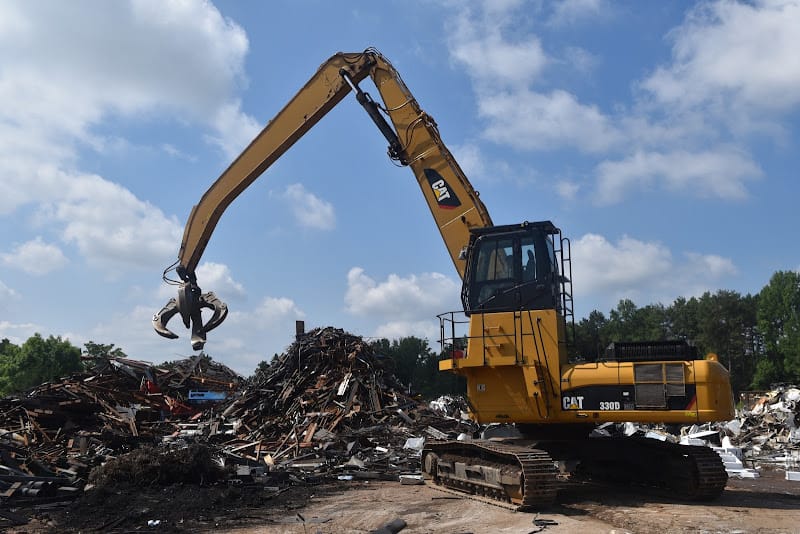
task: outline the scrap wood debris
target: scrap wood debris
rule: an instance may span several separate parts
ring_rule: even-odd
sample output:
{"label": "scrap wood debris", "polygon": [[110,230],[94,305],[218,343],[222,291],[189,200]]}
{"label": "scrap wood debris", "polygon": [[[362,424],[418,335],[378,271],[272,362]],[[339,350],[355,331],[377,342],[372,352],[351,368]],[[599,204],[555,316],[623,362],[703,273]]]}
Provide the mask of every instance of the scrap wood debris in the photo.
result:
{"label": "scrap wood debris", "polygon": [[786,471],[788,480],[800,480],[800,403],[800,388],[785,384],[761,395],[756,395],[753,403],[745,405],[737,412],[737,418],[722,425],[720,432],[724,434],[723,447],[729,446],[739,460],[756,466],[767,465],[782,467]]}
{"label": "scrap wood debris", "polygon": [[[386,370],[381,359],[362,338],[334,328],[322,328],[303,335],[261,373],[248,381],[202,354],[161,367],[125,358],[97,358],[92,370],[38,386],[26,394],[0,399],[0,510],[13,506],[67,503],[98,483],[109,484],[116,478],[171,483],[174,477],[153,476],[145,467],[202,459],[227,466],[227,482],[278,484],[313,484],[325,479],[387,478],[398,481],[401,474],[419,474],[419,453],[426,438],[449,438],[476,430],[474,424],[459,415],[455,400],[430,407],[404,392],[408,389]],[[209,455],[183,454],[184,458],[169,452],[199,443],[206,447]],[[204,470],[204,484],[217,478],[215,469]],[[141,474],[129,466],[143,464]],[[160,461],[141,462],[143,456]],[[158,455],[147,447],[160,447]]]}
{"label": "scrap wood debris", "polygon": [[[203,486],[222,480],[230,490],[260,486],[267,497],[328,480],[392,479],[407,484],[419,482],[419,453],[427,439],[452,439],[461,434],[476,434],[477,426],[463,416],[468,407],[461,397],[443,397],[427,405],[409,393],[362,338],[334,328],[322,328],[303,335],[261,372],[248,381],[202,354],[161,367],[125,358],[96,358],[91,370],[33,388],[27,394],[0,399],[0,528],[28,520],[19,508],[68,505],[80,496],[113,495],[102,488],[180,484]],[[716,445],[719,453],[734,454],[735,460],[722,456],[729,473],[750,477],[754,471],[742,462],[785,462],[788,478],[789,461],[800,460],[800,389],[786,386],[766,393],[737,413],[734,421],[686,427],[678,435],[653,425],[618,424],[616,430],[689,443]],[[597,431],[611,431],[614,424],[602,425]]]}
{"label": "scrap wood debris", "polygon": [[217,424],[214,431],[231,434],[217,423],[228,424],[234,428],[235,438],[223,444],[223,450],[230,456],[273,465],[278,462],[287,467],[298,467],[297,457],[302,457],[304,464],[319,462],[334,464],[338,461],[351,462],[350,466],[381,466],[383,471],[418,470],[418,458],[406,457],[394,459],[409,438],[433,434],[436,438],[473,430],[471,422],[442,415],[404,393],[407,388],[385,369],[380,359],[361,338],[333,328],[313,330],[299,339],[282,355],[274,360],[265,373],[228,402],[214,408],[207,420],[208,425]]}
{"label": "scrap wood debris", "polygon": [[191,388],[201,387],[210,381],[229,390],[242,380],[236,373],[202,355],[173,363],[169,369],[155,368],[150,364],[125,358],[96,358],[91,371],[75,374],[58,382],[45,383],[20,396],[11,396],[0,400],[0,504],[38,504],[68,501],[78,496],[93,468],[118,455],[134,450],[142,444],[155,443],[165,434],[176,432],[173,416],[191,414],[193,409],[187,404]]}
{"label": "scrap wood debris", "polygon": [[751,400],[743,404],[733,420],[684,428],[681,443],[710,445],[720,454],[729,475],[745,478],[759,478],[759,468],[766,466],[784,468],[788,480],[800,480],[800,473],[796,472],[800,465],[800,389],[793,386],[781,386],[762,394],[752,394],[745,396]]}

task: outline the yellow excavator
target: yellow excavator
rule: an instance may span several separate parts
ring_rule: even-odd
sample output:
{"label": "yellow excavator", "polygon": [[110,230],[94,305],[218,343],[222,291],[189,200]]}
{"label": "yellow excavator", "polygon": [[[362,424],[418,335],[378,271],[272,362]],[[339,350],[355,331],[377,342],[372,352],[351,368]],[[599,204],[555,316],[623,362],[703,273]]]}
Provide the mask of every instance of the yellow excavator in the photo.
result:
{"label": "yellow excavator", "polygon": [[[688,425],[733,418],[733,402],[728,372],[713,356],[700,359],[693,347],[683,342],[616,343],[593,362],[570,357],[569,341],[574,330],[570,243],[550,220],[495,226],[478,195],[443,142],[434,119],[423,111],[390,62],[375,49],[333,55],[209,188],[189,215],[177,261],[164,271],[164,280],[178,285],[178,295],[153,317],[154,328],[162,337],[177,338],[165,325],[177,313],[192,333],[192,348],[202,349],[208,332],[223,322],[228,309],[212,292],[202,293],[194,272],[219,218],[232,201],[351,91],[389,142],[388,155],[394,162],[411,167],[462,282],[463,311],[440,314],[441,343],[450,356],[440,362],[440,369],[465,376],[472,417],[480,424],[500,423],[514,426],[515,438],[430,442],[422,452],[423,473],[434,484],[507,503],[521,509],[552,504],[563,475],[666,488],[673,496],[701,500],[718,497],[728,480],[722,461],[712,449],[652,439],[603,435],[597,428],[606,423],[662,423]],[[369,76],[383,101],[378,103],[358,85]],[[203,324],[202,308],[211,309],[211,317]],[[174,269],[180,280],[169,278]]]}

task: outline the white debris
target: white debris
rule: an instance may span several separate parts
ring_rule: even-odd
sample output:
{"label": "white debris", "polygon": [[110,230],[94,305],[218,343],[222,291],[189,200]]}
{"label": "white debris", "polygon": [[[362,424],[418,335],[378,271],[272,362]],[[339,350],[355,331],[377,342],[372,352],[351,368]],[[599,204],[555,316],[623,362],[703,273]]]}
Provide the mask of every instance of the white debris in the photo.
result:
{"label": "white debris", "polygon": [[784,397],[783,395],[784,400],[785,400],[797,403],[800,399],[800,389],[796,388],[790,388],[784,392]]}
{"label": "white debris", "polygon": [[411,449],[415,450],[420,451],[424,448],[425,442],[425,437],[419,437],[417,438],[407,438],[407,439],[403,447],[405,449]]}
{"label": "white debris", "polygon": [[725,469],[729,476],[735,476],[741,478],[759,478],[760,474],[756,469],[746,468],[742,460],[742,450],[738,448],[712,447],[722,459]]}
{"label": "white debris", "polygon": [[693,438],[686,436],[682,436],[679,443],[682,445],[708,446],[708,444],[705,440],[697,438]]}
{"label": "white debris", "polygon": [[666,441],[675,442],[676,438],[668,433],[654,430],[648,430],[645,434],[645,438],[656,439],[662,441]]}
{"label": "white debris", "polygon": [[739,436],[741,429],[741,423],[736,419],[726,422],[725,427],[726,429],[731,431],[734,436]]}

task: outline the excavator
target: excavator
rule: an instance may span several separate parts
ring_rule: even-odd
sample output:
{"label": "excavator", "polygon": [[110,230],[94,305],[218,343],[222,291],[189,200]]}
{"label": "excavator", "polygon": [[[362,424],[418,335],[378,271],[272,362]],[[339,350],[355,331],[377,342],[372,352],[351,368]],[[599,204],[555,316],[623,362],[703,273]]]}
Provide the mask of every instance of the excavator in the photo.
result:
{"label": "excavator", "polygon": [[[465,377],[471,417],[480,424],[514,428],[515,436],[507,439],[489,438],[428,442],[421,454],[423,474],[432,484],[522,510],[551,505],[563,480],[571,477],[658,488],[686,500],[710,500],[722,494],[728,478],[721,459],[711,448],[646,438],[610,435],[601,428],[614,423],[656,423],[687,425],[732,419],[733,405],[729,374],[713,354],[702,358],[687,342],[616,343],[590,362],[571,354],[570,340],[574,335],[570,242],[550,220],[495,226],[483,202],[441,139],[436,122],[420,106],[388,59],[371,47],[360,53],[337,53],[322,64],[313,76],[207,190],[188,217],[177,261],[163,272],[164,281],[178,285],[178,296],[153,316],[153,327],[162,337],[177,338],[166,324],[177,313],[191,333],[192,348],[201,350],[208,332],[223,323],[228,307],[212,292],[202,293],[194,271],[221,215],[231,202],[351,91],[388,142],[388,158],[412,170],[462,283],[462,310],[439,315],[442,348],[448,351],[439,368]],[[383,101],[377,102],[358,85],[369,76]],[[203,323],[203,308],[212,313]],[[169,277],[173,269],[180,280]]]}

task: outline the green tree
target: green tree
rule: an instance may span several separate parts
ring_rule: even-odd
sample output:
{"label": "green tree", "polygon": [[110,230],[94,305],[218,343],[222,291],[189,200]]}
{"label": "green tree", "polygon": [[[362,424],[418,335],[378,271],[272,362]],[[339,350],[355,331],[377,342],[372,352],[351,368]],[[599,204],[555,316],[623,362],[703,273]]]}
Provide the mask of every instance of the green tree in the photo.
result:
{"label": "green tree", "polygon": [[67,340],[52,335],[45,339],[38,332],[24,342],[6,363],[3,395],[13,392],[21,392],[45,382],[65,376],[82,369],[80,354],[80,349],[74,346]]}
{"label": "green tree", "polygon": [[780,361],[772,360],[767,358],[763,358],[758,361],[755,372],[752,378],[750,387],[757,390],[768,389],[774,384],[782,382],[785,375]]}
{"label": "green tree", "polygon": [[127,354],[119,347],[115,348],[115,344],[101,344],[90,341],[84,344],[85,352],[88,356],[95,358],[126,358]]}
{"label": "green tree", "polygon": [[430,399],[436,398],[444,394],[464,394],[466,390],[466,383],[463,378],[453,373],[439,371],[438,363],[441,358],[452,357],[448,347],[442,354],[435,354],[430,348],[427,341],[413,336],[409,336],[397,340],[379,339],[372,343],[372,348],[375,353],[387,357],[390,363],[386,365],[399,381],[410,388],[413,393],[420,394],[423,398]]}
{"label": "green tree", "polygon": [[669,330],[668,334],[671,339],[681,339],[687,341],[696,341],[700,330],[698,321],[699,309],[699,302],[694,296],[689,299],[682,297],[678,297],[668,309],[667,313],[669,324]]}
{"label": "green tree", "polygon": [[610,341],[635,341],[634,336],[636,313],[638,309],[634,302],[629,299],[624,299],[619,301],[616,308],[610,311],[607,325],[607,329]]}
{"label": "green tree", "polygon": [[651,340],[664,340],[668,339],[670,328],[670,323],[668,311],[663,304],[658,303],[648,305],[640,309],[637,315],[637,319],[639,324],[635,331],[642,341]]}
{"label": "green tree", "polygon": [[8,338],[3,338],[0,342],[0,357],[5,357],[13,355],[15,350],[19,348],[11,342]]}
{"label": "green tree", "polygon": [[[267,377],[267,373],[272,363],[265,361],[267,360],[262,360],[257,366],[252,377],[253,379],[257,381],[265,379]],[[274,353],[272,360],[274,362],[278,355]]]}
{"label": "green tree", "polygon": [[404,384],[413,387],[421,377],[422,373],[420,367],[428,356],[432,354],[427,341],[413,336],[409,336],[395,340],[380,339],[373,343],[373,350],[390,358],[394,375]]}
{"label": "green tree", "polygon": [[419,387],[419,391],[425,399],[432,400],[444,395],[466,395],[466,379],[462,376],[452,372],[439,370],[439,360],[452,357],[452,353],[447,347],[441,354],[437,355],[433,353],[428,353],[420,366],[420,375],[417,383]]}
{"label": "green tree", "polygon": [[770,364],[759,362],[759,368],[771,370],[767,375],[772,376],[773,372],[779,370],[783,371],[782,381],[796,381],[800,379],[800,273],[792,271],[779,271],[774,273],[769,282],[759,294],[757,316],[758,329],[763,338],[765,353],[763,357],[770,361]]}
{"label": "green tree", "polygon": [[607,327],[609,340],[622,342],[635,341],[662,340],[666,339],[669,328],[669,317],[666,309],[660,304],[654,304],[639,308],[629,299],[623,299],[618,304],[616,308],[610,312]]}
{"label": "green tree", "polygon": [[608,322],[604,314],[594,309],[587,318],[583,319],[575,325],[574,353],[571,355],[587,361],[595,361],[602,355],[605,348],[609,343]]}
{"label": "green tree", "polygon": [[0,394],[4,394],[9,391],[11,391],[12,379],[11,374],[14,367],[13,363],[18,356],[19,350],[19,346],[11,343],[9,339],[5,338],[0,341]]}
{"label": "green tree", "polygon": [[748,388],[754,371],[753,358],[753,333],[756,322],[756,299],[749,295],[743,296],[734,291],[720,290],[713,294],[709,292],[704,293],[698,301],[697,317],[698,329],[696,340],[698,347],[704,352],[712,352],[718,354],[721,363],[727,367],[731,375],[731,383],[735,392]]}

